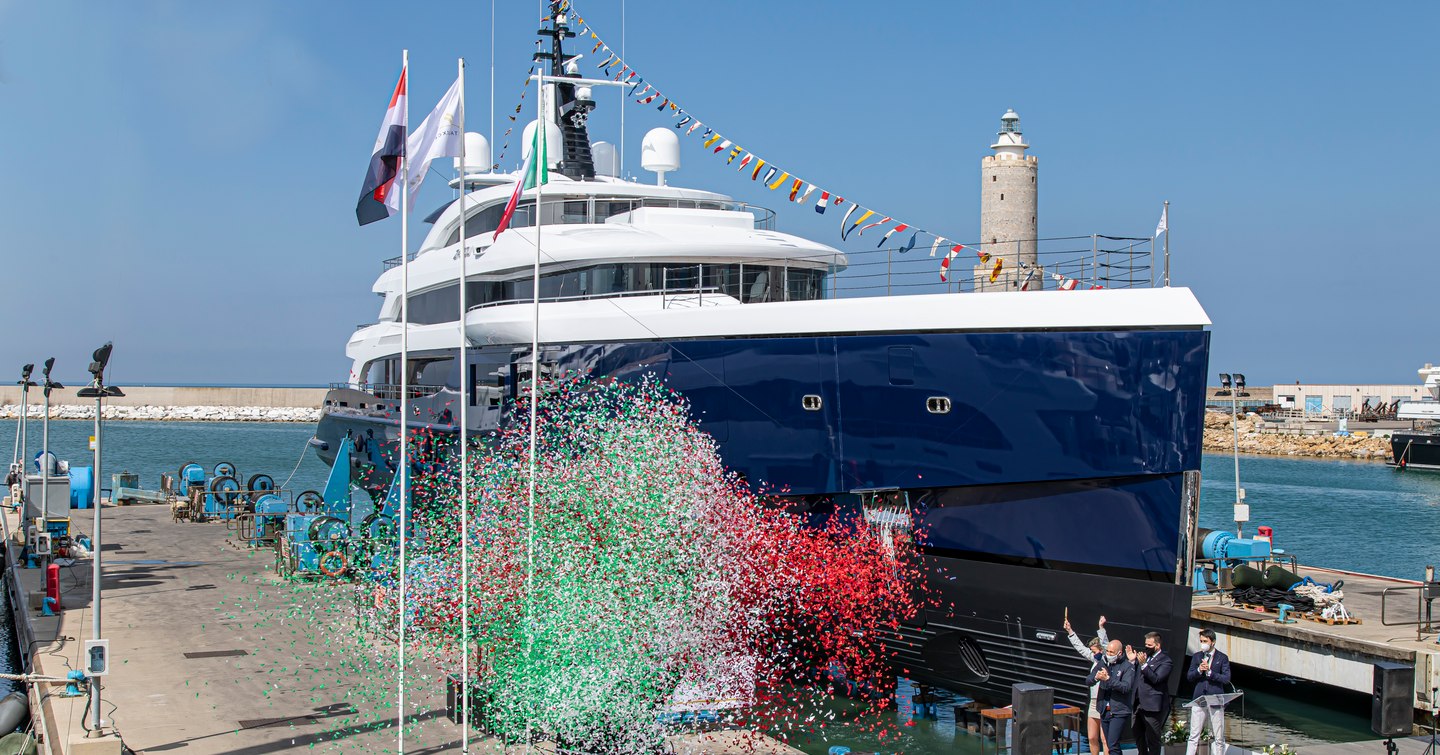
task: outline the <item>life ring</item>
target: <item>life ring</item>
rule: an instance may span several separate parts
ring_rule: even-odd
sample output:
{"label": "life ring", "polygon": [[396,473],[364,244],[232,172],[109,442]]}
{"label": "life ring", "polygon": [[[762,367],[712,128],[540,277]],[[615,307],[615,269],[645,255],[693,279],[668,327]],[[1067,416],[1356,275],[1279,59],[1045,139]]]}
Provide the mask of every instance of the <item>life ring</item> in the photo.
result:
{"label": "life ring", "polygon": [[[320,572],[326,576],[331,577],[338,577],[344,574],[348,567],[346,558],[343,552],[337,550],[335,551],[329,551],[321,555],[317,565]],[[336,560],[338,560],[338,567],[330,565]]]}

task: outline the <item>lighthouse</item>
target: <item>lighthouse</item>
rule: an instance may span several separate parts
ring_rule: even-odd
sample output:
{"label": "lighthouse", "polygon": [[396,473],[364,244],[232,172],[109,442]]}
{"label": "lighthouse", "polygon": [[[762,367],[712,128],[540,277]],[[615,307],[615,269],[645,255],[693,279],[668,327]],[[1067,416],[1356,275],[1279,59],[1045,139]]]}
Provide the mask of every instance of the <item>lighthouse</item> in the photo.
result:
{"label": "lighthouse", "polygon": [[[1042,290],[1044,277],[1036,270],[1027,283],[1027,272],[1018,264],[1035,265],[1037,261],[1037,190],[1038,158],[1025,152],[1029,148],[1021,130],[1019,117],[1012,108],[1003,115],[996,142],[990,146],[994,153],[981,158],[981,249],[991,255],[990,261],[974,267],[974,291],[993,291]],[[1004,260],[999,275],[991,282],[997,260]]]}

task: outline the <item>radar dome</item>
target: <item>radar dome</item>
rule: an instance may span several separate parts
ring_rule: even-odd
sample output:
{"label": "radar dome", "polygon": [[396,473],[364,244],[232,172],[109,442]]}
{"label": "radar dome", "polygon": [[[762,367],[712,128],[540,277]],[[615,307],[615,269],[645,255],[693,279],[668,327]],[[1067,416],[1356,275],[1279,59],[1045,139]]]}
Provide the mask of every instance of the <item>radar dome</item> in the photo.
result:
{"label": "radar dome", "polygon": [[620,169],[618,150],[615,144],[603,141],[599,141],[592,144],[592,152],[595,168],[598,174],[614,178],[619,177]]}
{"label": "radar dome", "polygon": [[[465,163],[463,173],[487,173],[491,171],[491,148],[487,138],[479,133],[467,132],[464,135],[464,159]],[[453,159],[457,170],[460,170],[460,157]]]}
{"label": "radar dome", "polygon": [[[546,122],[546,150],[549,166],[554,167],[558,165],[563,155],[563,142],[560,128],[554,123]],[[529,159],[533,137],[537,121],[531,121],[524,129],[522,135],[522,162]]]}
{"label": "radar dome", "polygon": [[657,173],[657,182],[664,186],[664,174],[680,169],[680,156],[679,139],[673,129],[658,127],[647,132],[642,141],[641,150],[641,164],[643,169]]}

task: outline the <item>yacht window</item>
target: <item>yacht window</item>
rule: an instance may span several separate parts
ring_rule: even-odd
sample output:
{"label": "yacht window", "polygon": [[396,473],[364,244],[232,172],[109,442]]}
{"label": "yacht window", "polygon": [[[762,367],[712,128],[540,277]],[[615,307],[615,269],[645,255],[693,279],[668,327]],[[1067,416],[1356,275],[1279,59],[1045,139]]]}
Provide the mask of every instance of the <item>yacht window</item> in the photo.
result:
{"label": "yacht window", "polygon": [[446,386],[458,388],[459,381],[454,359],[446,357],[437,359],[419,358],[411,358],[410,363],[410,383],[419,386]]}
{"label": "yacht window", "polygon": [[[635,292],[694,291],[698,288],[733,297],[745,303],[812,300],[824,298],[825,270],[787,268],[782,265],[671,263],[621,263],[596,265],[572,270],[552,272],[541,276],[540,298],[550,300],[608,296]],[[526,301],[532,299],[532,279],[528,278],[501,282],[472,283],[468,294],[471,306],[497,302]],[[455,308],[453,304],[437,322],[453,321]],[[417,308],[412,314],[412,322],[421,322],[416,317]]]}
{"label": "yacht window", "polygon": [[391,357],[372,361],[366,365],[364,373],[364,382],[361,387],[394,385],[400,383],[400,374],[398,369],[399,359]]}
{"label": "yacht window", "polygon": [[[459,292],[458,283],[445,286],[409,296],[409,321],[414,324],[432,324],[454,322],[459,319]],[[494,301],[507,301],[515,298],[513,293],[515,282],[503,281],[469,281],[466,287],[466,307],[470,308]],[[527,284],[526,297],[529,290]]]}

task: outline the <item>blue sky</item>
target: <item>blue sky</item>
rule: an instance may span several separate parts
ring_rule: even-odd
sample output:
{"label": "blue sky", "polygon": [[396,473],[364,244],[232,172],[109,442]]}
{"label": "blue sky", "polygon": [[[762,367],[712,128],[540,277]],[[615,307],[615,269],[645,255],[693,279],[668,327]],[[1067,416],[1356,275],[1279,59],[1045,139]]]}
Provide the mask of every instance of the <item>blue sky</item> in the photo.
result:
{"label": "blue sky", "polygon": [[[626,60],[707,124],[800,175],[916,225],[967,241],[979,235],[978,168],[1006,108],[1015,107],[1040,165],[1040,235],[1150,235],[1164,199],[1172,201],[1173,281],[1194,288],[1214,321],[1212,371],[1245,371],[1252,382],[1413,382],[1420,363],[1440,360],[1433,338],[1434,217],[1440,161],[1440,99],[1433,95],[1440,59],[1429,36],[1440,19],[1435,3],[1400,3],[1381,13],[1343,4],[1139,3],[690,3],[626,0]],[[1,211],[5,287],[0,297],[0,360],[15,364],[58,356],[57,373],[77,380],[94,345],[115,340],[114,380],[122,382],[321,383],[344,378],[343,343],[357,323],[372,321],[379,301],[369,290],[382,259],[399,254],[398,218],[357,228],[352,210],[403,47],[411,48],[412,123],[417,123],[453,80],[457,55],[468,59],[469,129],[489,132],[491,5],[487,2],[0,2],[0,106],[10,135],[0,150],[10,180]],[[686,139],[675,183],[712,189],[779,209],[779,228],[840,246],[835,223],[745,181]],[[529,0],[496,8],[496,107],[502,116],[516,104],[540,12]],[[621,41],[621,1],[588,0],[579,11],[612,44]],[[626,117],[627,169],[638,173],[638,137],[666,119],[632,103]],[[602,95],[591,136],[616,140],[618,102]],[[434,175],[417,203],[422,214],[450,196]]]}

